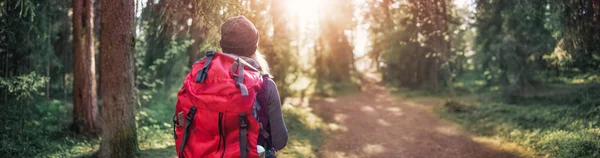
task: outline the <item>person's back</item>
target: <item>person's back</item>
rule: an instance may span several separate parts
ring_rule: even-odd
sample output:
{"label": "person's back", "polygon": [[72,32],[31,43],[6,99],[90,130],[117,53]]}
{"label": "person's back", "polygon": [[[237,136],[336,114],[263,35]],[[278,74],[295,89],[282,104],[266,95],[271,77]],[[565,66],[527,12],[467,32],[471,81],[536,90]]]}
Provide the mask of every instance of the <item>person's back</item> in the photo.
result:
{"label": "person's back", "polygon": [[221,26],[221,47],[224,53],[209,52],[205,57],[194,64],[190,73],[184,81],[184,85],[178,95],[178,101],[174,121],[176,125],[174,133],[178,157],[258,157],[257,149],[264,147],[267,151],[267,157],[274,157],[274,151],[284,148],[287,142],[287,130],[284,123],[281,111],[281,105],[276,85],[268,76],[268,66],[260,54],[257,55],[256,51],[258,40],[258,32],[252,23],[244,17],[233,17]]}

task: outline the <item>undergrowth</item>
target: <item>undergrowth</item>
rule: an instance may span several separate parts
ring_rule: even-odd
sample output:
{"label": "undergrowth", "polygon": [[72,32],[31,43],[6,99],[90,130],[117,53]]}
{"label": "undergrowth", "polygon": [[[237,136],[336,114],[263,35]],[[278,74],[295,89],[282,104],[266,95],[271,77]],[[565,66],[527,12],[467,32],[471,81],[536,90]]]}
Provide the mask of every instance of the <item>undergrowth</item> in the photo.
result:
{"label": "undergrowth", "polygon": [[[35,108],[20,109],[20,105],[16,103],[9,108],[0,112],[2,127],[0,127],[0,157],[94,157],[100,146],[100,138],[92,136],[82,136],[72,133],[69,128],[71,120],[72,105],[59,100],[54,100],[47,104],[43,101],[36,101],[34,106],[22,106]],[[163,95],[145,95],[153,93],[141,91],[139,96],[136,119],[137,123],[139,151],[139,157],[154,157],[158,158],[171,157],[176,157],[172,129],[172,117],[174,112],[176,100],[176,91]],[[286,106],[283,111],[289,134],[288,146],[282,151],[278,153],[278,157],[315,157],[318,150],[321,134],[320,119],[305,109]]]}
{"label": "undergrowth", "polygon": [[448,102],[440,111],[443,115],[459,123],[473,133],[485,136],[502,138],[504,140],[518,144],[533,149],[540,156],[563,158],[586,157],[592,158],[600,157],[600,117],[598,108],[600,107],[600,93],[597,89],[597,86],[589,86],[578,89],[573,92],[524,98],[519,98],[517,102],[508,104],[498,100],[481,100],[477,102],[468,103],[456,102]]}
{"label": "undergrowth", "polygon": [[323,135],[324,129],[324,125],[321,119],[317,116],[312,113],[306,108],[298,107],[284,106],[283,111],[285,121],[287,129],[288,129],[289,137],[287,145],[283,150],[277,153],[278,157],[287,158],[312,158],[317,157]]}
{"label": "undergrowth", "polygon": [[60,100],[52,100],[47,103],[42,100],[38,100],[30,102],[36,106],[23,106],[30,103],[22,102],[20,104],[16,102],[1,111],[0,117],[2,121],[2,126],[0,129],[0,157],[79,157],[89,155],[89,153],[93,153],[98,146],[99,140],[93,137],[81,136],[73,134],[69,128],[71,118],[69,105]]}

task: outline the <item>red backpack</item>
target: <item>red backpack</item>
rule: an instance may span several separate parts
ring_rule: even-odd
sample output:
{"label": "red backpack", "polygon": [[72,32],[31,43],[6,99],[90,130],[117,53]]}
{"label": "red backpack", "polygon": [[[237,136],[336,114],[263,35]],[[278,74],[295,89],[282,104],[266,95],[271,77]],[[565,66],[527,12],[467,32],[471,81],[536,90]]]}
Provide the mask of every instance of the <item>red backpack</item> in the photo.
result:
{"label": "red backpack", "polygon": [[268,132],[263,130],[261,122],[269,121],[265,118],[267,110],[256,111],[261,108],[257,106],[257,95],[262,92],[263,80],[267,78],[240,57],[211,51],[207,53],[205,58],[194,64],[191,71],[184,80],[183,86],[179,92],[174,119],[175,126],[174,133],[177,157],[232,157],[253,158],[258,157],[257,148],[259,135],[268,140],[269,136]]}

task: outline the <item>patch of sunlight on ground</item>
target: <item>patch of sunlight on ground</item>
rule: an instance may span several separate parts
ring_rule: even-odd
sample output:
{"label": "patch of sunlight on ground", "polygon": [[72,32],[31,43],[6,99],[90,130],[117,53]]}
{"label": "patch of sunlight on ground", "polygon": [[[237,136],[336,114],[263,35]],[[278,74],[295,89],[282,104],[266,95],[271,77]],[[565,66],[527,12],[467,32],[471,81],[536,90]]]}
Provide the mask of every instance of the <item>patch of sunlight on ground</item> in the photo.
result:
{"label": "patch of sunlight on ground", "polygon": [[[300,155],[312,155],[316,153],[313,153],[312,148],[313,147],[310,142],[308,142],[305,140],[299,140],[295,139],[297,140],[292,140],[289,142],[288,143],[289,147],[288,145],[284,150],[288,151],[292,151]],[[278,153],[279,157],[284,157],[286,156],[280,155]]]}
{"label": "patch of sunlight on ground", "polygon": [[387,111],[392,112],[400,112],[401,110],[401,108],[397,107],[390,107],[386,108]]}
{"label": "patch of sunlight on ground", "polygon": [[379,144],[366,144],[363,148],[363,152],[364,152],[368,154],[377,154],[384,153],[385,151],[385,147],[383,145]]}
{"label": "patch of sunlight on ground", "polygon": [[336,98],[325,98],[324,100],[330,103],[334,103],[338,101],[337,100]]}
{"label": "patch of sunlight on ground", "polygon": [[336,131],[347,132],[348,130],[348,128],[344,126],[337,124],[333,123],[329,123],[328,125],[327,123],[327,129],[331,131]]}
{"label": "patch of sunlight on ground", "polygon": [[450,136],[455,136],[460,134],[460,133],[455,127],[449,126],[439,126],[435,128],[436,131],[442,134]]}
{"label": "patch of sunlight on ground", "polygon": [[335,151],[337,152],[329,153],[325,153],[326,157],[337,158],[358,158],[358,156],[353,154],[350,154],[345,152],[339,151]]}
{"label": "patch of sunlight on ground", "polygon": [[288,106],[283,105],[282,110],[294,111],[293,112],[299,115],[301,120],[300,121],[312,129],[316,129],[322,126],[322,119],[312,113],[312,108],[306,107],[294,107],[288,104]]}
{"label": "patch of sunlight on ground", "polygon": [[378,119],[377,122],[379,125],[386,126],[387,127],[392,125],[388,122],[382,119]]}
{"label": "patch of sunlight on ground", "polygon": [[55,153],[46,156],[49,157],[83,157],[90,156],[94,153],[96,153],[99,149],[99,142],[94,143],[84,142],[79,142],[74,146],[68,149],[62,149],[59,151]]}
{"label": "patch of sunlight on ground", "polygon": [[141,150],[152,149],[156,149],[165,148],[170,146],[174,146],[174,142],[172,132],[172,130],[149,127],[146,126],[139,129],[138,130],[138,134],[139,146]]}
{"label": "patch of sunlight on ground", "polygon": [[282,109],[287,127],[289,132],[289,138],[287,146],[281,151],[277,153],[278,157],[286,158],[288,157],[292,158],[301,157],[305,158],[312,157],[316,157],[318,149],[320,145],[321,141],[320,141],[328,127],[322,120],[321,118],[312,113],[312,108],[305,106],[293,106],[289,103],[285,103]]}
{"label": "patch of sunlight on ground", "polygon": [[366,112],[373,112],[376,110],[371,106],[363,106],[362,108],[361,106],[361,111]]}
{"label": "patch of sunlight on ground", "polygon": [[342,123],[349,117],[345,114],[343,114],[337,113],[339,114],[334,114],[334,120],[337,122]]}
{"label": "patch of sunlight on ground", "polygon": [[518,155],[522,157],[535,157],[534,153],[533,155],[533,150],[525,148],[525,147],[517,145],[517,144],[504,141],[498,138],[472,136],[471,139],[476,142],[483,144],[492,149],[495,149],[501,151],[506,151],[517,154]]}

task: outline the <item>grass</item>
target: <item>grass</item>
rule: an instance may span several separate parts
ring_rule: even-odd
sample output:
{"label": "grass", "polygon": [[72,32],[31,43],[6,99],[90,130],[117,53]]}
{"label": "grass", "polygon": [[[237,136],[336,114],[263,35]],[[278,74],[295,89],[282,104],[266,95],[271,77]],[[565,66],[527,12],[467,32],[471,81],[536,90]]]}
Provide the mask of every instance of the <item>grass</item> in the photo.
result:
{"label": "grass", "polygon": [[284,118],[289,132],[289,137],[287,145],[283,150],[277,153],[278,157],[287,158],[304,158],[317,157],[319,150],[321,142],[321,138],[324,137],[324,124],[322,120],[317,116],[310,112],[307,108],[297,107],[293,107],[288,104],[283,109]]}
{"label": "grass", "polygon": [[[80,136],[73,133],[68,129],[71,118],[72,105],[59,100],[53,100],[47,105],[42,101],[38,101],[30,106],[22,106],[32,108],[24,110],[25,117],[19,117],[20,111],[16,104],[7,110],[2,111],[0,116],[3,125],[0,129],[0,156],[5,157],[94,157],[99,148],[100,138]],[[176,100],[176,91],[166,95],[153,95],[149,92],[141,92],[139,103],[138,112],[136,116],[138,139],[140,157],[176,157],[172,132],[172,117]],[[296,108],[288,105],[283,110],[284,116],[289,132],[289,139],[287,147],[282,151],[278,153],[278,157],[315,157],[318,150],[321,133],[320,119],[304,108]],[[23,118],[23,129],[20,122]]]}
{"label": "grass", "polygon": [[26,103],[19,104],[7,105],[0,116],[2,118],[3,126],[0,130],[0,155],[8,157],[77,157],[86,156],[95,151],[99,142],[98,139],[75,135],[68,130],[69,122],[64,120],[71,120],[69,109],[70,104],[65,104],[60,100],[53,100],[47,103],[37,100],[30,105]]}
{"label": "grass", "polygon": [[482,136],[499,138],[505,141],[515,143],[528,148],[539,156],[563,158],[580,157],[600,157],[600,117],[598,108],[600,105],[598,99],[600,95],[595,85],[590,87],[578,89],[571,93],[548,93],[552,95],[531,97],[514,100],[509,104],[501,100],[493,99],[484,99],[476,101],[462,102],[449,102],[437,111],[445,117],[455,121],[471,132]]}

